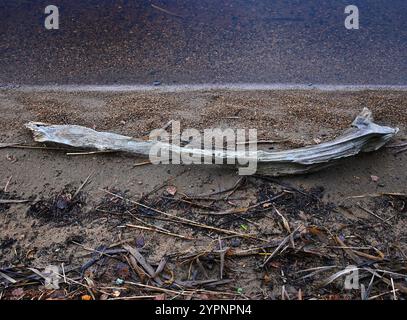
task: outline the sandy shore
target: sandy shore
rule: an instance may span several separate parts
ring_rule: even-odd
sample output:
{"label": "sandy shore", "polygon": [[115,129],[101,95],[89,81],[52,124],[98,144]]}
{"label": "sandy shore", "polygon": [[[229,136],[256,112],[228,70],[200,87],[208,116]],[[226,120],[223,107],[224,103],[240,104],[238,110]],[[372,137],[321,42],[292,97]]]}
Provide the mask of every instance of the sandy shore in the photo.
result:
{"label": "sandy shore", "polygon": [[[230,202],[215,203],[199,202],[200,207],[175,206],[161,202],[170,196],[168,186],[175,187],[177,197],[208,194],[233,187],[239,178],[234,171],[227,171],[220,168],[174,166],[134,165],[145,160],[118,154],[102,154],[78,156],[68,156],[64,150],[1,148],[0,153],[0,182],[1,198],[29,199],[33,202],[0,206],[1,245],[0,254],[1,267],[20,266],[33,266],[41,268],[49,264],[63,264],[78,267],[87,261],[87,248],[95,248],[128,239],[143,238],[142,252],[154,266],[158,264],[163,255],[203,250],[219,237],[217,233],[163,221],[152,221],[136,208],[132,212],[147,223],[154,224],[178,234],[198,238],[192,242],[157,233],[117,227],[127,223],[140,224],[128,215],[129,205],[108,197],[102,189],[120,193],[127,198],[139,201],[140,197],[164,185],[161,189],[152,194],[148,204],[177,215],[236,232],[252,232],[271,241],[278,241],[286,232],[278,216],[250,213],[245,220],[230,220],[208,217],[201,212],[207,205],[216,211],[249,206],[257,203],[275,185],[250,179],[232,194]],[[406,92],[388,91],[333,92],[309,91],[235,91],[161,92],[23,92],[15,90],[0,90],[0,142],[33,145],[33,140],[23,125],[26,121],[40,121],[58,124],[78,124],[137,137],[144,137],[150,130],[161,127],[171,119],[180,120],[183,128],[192,127],[199,129],[214,127],[258,128],[260,138],[285,141],[269,147],[278,149],[313,144],[316,138],[323,141],[333,138],[347,128],[354,118],[364,106],[370,107],[378,123],[397,126],[401,129],[395,141],[405,140],[407,119]],[[390,259],[397,259],[401,253],[392,247],[394,241],[406,252],[405,218],[398,213],[398,201],[393,208],[377,202],[375,198],[349,199],[349,196],[383,193],[406,193],[407,152],[395,154],[393,149],[384,148],[380,151],[352,158],[330,169],[303,176],[282,178],[278,181],[317,195],[317,202],[310,203],[299,194],[275,203],[293,228],[302,224],[309,226],[316,225],[345,236],[346,243],[361,246],[371,245],[378,248]],[[314,288],[315,282],[298,282],[294,271],[334,263],[352,263],[338,251],[332,251],[324,244],[319,244],[314,250],[325,250],[324,256],[316,256],[306,252],[304,258],[289,250],[280,256],[264,271],[257,269],[263,257],[248,257],[237,260],[227,260],[225,272],[232,282],[223,287],[213,289],[235,293],[241,287],[245,296],[258,299],[278,297],[282,285],[281,270],[286,271],[291,295],[300,288],[307,298],[321,294],[325,298],[332,293],[343,299],[357,293],[344,292],[340,287],[332,286],[321,293]],[[47,204],[77,189],[90,174],[90,181],[83,189],[83,193],[66,216],[48,214]],[[96,283],[110,286],[118,276],[114,266],[103,276],[97,277],[95,266],[88,270]],[[188,280],[188,265],[180,264],[173,256],[168,265],[178,280]],[[226,237],[224,245],[246,249],[256,245],[256,240],[239,239],[239,243]],[[387,218],[394,216],[391,229],[360,208],[359,204]],[[218,260],[202,259],[210,277],[218,277]],[[135,294],[132,288],[121,295]],[[196,271],[199,279],[205,278],[200,271]],[[343,231],[345,224],[354,226]],[[352,240],[355,235],[363,240]]]}

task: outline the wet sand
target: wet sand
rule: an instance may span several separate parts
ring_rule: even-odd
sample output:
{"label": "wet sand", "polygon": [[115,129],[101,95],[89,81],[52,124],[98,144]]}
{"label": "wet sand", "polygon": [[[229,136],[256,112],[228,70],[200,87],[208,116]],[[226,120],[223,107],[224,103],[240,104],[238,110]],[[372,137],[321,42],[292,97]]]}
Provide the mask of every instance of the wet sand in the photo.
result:
{"label": "wet sand", "polygon": [[38,0],[34,1],[0,1],[0,85],[19,84],[150,84],[158,80],[161,84],[213,83],[269,83],[370,84],[405,85],[407,77],[407,27],[406,22],[407,4],[404,0],[388,1],[357,1],[360,13],[360,30],[346,30],[344,26],[344,8],[347,2],[334,0],[316,3],[296,0],[290,7],[283,1],[182,1],[178,0],[154,1],[53,1],[60,9],[60,30],[47,31],[44,27],[44,9],[48,1]]}

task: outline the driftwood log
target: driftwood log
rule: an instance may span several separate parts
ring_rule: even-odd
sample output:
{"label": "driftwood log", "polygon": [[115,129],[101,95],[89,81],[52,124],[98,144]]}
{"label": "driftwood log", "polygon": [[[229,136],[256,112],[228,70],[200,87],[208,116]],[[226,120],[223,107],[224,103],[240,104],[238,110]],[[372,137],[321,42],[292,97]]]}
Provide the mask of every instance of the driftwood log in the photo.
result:
{"label": "driftwood log", "polygon": [[373,122],[371,111],[365,107],[353,122],[351,128],[332,141],[306,147],[287,150],[270,152],[259,150],[255,151],[221,150],[211,150],[186,147],[155,141],[146,141],[108,132],[99,132],[85,127],[74,125],[52,125],[36,122],[27,122],[26,127],[32,131],[35,141],[45,143],[54,143],[84,149],[89,149],[101,151],[115,151],[126,152],[139,155],[149,156],[151,148],[156,147],[158,143],[161,148],[180,155],[185,154],[199,158],[211,158],[214,163],[229,163],[227,159],[243,159],[247,161],[257,161],[257,173],[266,175],[275,176],[306,173],[324,168],[333,164],[338,160],[352,156],[362,152],[371,152],[379,149],[397,133],[399,129],[380,125]]}

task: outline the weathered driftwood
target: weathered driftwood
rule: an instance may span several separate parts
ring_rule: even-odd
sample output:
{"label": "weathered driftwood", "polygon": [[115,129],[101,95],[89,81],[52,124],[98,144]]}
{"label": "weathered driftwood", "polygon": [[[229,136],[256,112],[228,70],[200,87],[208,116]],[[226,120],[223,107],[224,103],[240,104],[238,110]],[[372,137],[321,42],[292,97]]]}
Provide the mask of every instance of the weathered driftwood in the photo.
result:
{"label": "weathered driftwood", "polygon": [[288,150],[271,152],[259,150],[255,151],[223,150],[213,150],[185,147],[154,141],[144,141],[125,136],[107,132],[99,132],[85,127],[74,125],[51,125],[35,122],[25,124],[33,133],[35,141],[42,142],[55,143],[73,147],[103,151],[119,151],[148,156],[152,147],[158,143],[162,149],[168,149],[173,153],[184,154],[198,158],[212,158],[214,163],[218,163],[221,159],[225,164],[228,159],[243,159],[257,162],[257,173],[274,176],[303,173],[318,170],[331,165],[340,159],[356,155],[361,152],[369,152],[377,150],[387,142],[398,132],[398,128],[393,128],[376,124],[372,120],[371,112],[365,107],[352,123],[352,128],[336,139],[328,142],[306,147]]}

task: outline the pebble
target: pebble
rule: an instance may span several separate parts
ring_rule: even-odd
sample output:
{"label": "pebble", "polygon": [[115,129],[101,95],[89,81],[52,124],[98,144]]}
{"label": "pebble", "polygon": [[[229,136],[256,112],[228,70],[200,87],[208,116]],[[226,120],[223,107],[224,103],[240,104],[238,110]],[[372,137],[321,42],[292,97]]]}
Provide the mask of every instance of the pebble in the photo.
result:
{"label": "pebble", "polygon": [[231,246],[234,247],[239,247],[241,244],[241,240],[238,238],[233,238],[231,241]]}

